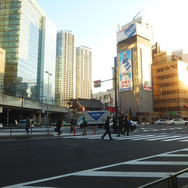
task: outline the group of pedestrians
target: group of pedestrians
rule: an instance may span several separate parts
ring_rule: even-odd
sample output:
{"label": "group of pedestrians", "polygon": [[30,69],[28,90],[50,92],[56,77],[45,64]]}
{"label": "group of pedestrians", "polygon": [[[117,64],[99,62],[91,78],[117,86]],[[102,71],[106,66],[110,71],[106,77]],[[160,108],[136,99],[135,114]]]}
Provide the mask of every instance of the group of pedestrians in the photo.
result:
{"label": "group of pedestrians", "polygon": [[[123,115],[122,114],[120,118],[119,119],[119,123],[117,127],[117,122],[115,118],[113,118],[113,129],[116,134],[117,132],[117,136],[118,138],[121,134],[125,135],[126,132],[128,137],[129,135],[129,131],[131,126],[131,122],[130,118],[128,119],[126,115],[125,119]],[[113,140],[112,135],[111,137],[110,124],[109,120],[110,118],[108,115],[105,125],[105,129],[106,131],[101,138],[104,140],[104,138],[108,133],[110,140]]]}

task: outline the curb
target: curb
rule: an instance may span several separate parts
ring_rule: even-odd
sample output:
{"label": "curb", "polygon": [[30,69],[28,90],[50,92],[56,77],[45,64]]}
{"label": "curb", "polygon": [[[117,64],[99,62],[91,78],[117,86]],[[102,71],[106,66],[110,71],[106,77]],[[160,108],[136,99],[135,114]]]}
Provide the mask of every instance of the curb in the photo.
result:
{"label": "curb", "polygon": [[6,136],[8,135],[4,136],[0,136],[0,140],[11,139],[28,139],[33,138],[48,137],[52,137],[55,135],[51,134],[41,134],[37,135],[10,135]]}

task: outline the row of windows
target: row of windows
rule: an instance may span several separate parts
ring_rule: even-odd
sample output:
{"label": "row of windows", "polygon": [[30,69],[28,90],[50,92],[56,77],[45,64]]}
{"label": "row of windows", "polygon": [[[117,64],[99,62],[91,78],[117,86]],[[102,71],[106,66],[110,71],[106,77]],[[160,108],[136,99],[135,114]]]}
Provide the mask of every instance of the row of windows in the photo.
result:
{"label": "row of windows", "polygon": [[178,76],[178,74],[176,73],[172,73],[174,74],[170,74],[156,77],[155,79],[154,77],[154,81],[159,80],[161,80],[173,78]]}
{"label": "row of windows", "polygon": [[177,65],[169,65],[166,67],[160,68],[156,70],[157,73],[166,71],[174,69],[177,69]]}
{"label": "row of windows", "polygon": [[170,99],[166,99],[158,100],[154,100],[154,104],[168,103],[176,103],[183,102],[188,103],[188,99],[186,98],[172,98]]}

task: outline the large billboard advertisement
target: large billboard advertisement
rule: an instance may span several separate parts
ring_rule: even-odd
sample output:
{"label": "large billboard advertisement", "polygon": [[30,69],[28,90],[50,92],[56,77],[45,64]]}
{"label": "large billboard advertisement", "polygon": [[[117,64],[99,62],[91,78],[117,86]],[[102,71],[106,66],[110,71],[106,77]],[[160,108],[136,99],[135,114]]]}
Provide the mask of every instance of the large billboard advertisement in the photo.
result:
{"label": "large billboard advertisement", "polygon": [[133,24],[129,25],[129,26],[125,28],[120,31],[117,32],[117,42],[119,42],[123,40],[127,39],[135,35],[136,35],[136,24]]}
{"label": "large billboard advertisement", "polygon": [[152,61],[151,56],[151,51],[149,47],[148,46],[140,45],[141,47],[141,54],[142,70],[142,74],[143,86],[143,90],[152,91],[151,73],[151,65]]}
{"label": "large billboard advertisement", "polygon": [[128,50],[120,53],[119,54],[119,90],[120,92],[127,91],[133,90],[132,89],[132,64],[131,53],[131,49]]}

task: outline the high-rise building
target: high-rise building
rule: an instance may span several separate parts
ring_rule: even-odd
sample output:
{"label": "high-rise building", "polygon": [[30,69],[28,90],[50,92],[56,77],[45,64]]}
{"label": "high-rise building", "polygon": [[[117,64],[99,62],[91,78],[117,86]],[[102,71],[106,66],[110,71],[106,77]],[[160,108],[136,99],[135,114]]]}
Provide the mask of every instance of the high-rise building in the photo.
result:
{"label": "high-rise building", "polygon": [[[49,22],[45,14],[38,5],[35,0],[29,1],[31,0],[0,0],[0,45],[6,52],[5,74],[4,87],[6,93],[16,96],[21,96],[35,100],[38,100],[47,98],[47,93],[44,93],[44,87],[48,83],[47,74],[45,77],[45,71],[51,71],[55,74],[55,44],[56,38],[55,27],[48,24]],[[50,66],[54,67],[50,70],[45,67],[49,66],[49,62],[51,63]],[[50,55],[47,55],[50,50]],[[47,40],[52,39],[49,41]]]}
{"label": "high-rise building", "polygon": [[62,30],[57,33],[57,38],[56,59],[56,72],[55,91],[56,105],[62,106],[66,106],[69,99],[74,98],[75,100],[76,96],[76,68],[76,56],[75,37],[71,31],[66,31]]}
{"label": "high-rise building", "polygon": [[131,22],[121,27],[121,29],[117,33],[117,74],[118,96],[118,105],[121,112],[127,115],[131,112],[132,116],[135,116],[145,112],[149,112],[153,111],[152,88],[151,66],[152,62],[151,49],[151,41],[152,35],[151,28],[149,24],[143,17],[140,17],[135,19]]}
{"label": "high-rise building", "polygon": [[91,48],[90,48],[82,46],[76,48],[76,97],[79,98],[91,99],[92,91],[92,55]]}
{"label": "high-rise building", "polygon": [[0,48],[0,92],[2,93],[4,85],[4,80],[5,66],[5,61],[6,53],[4,49]]}

